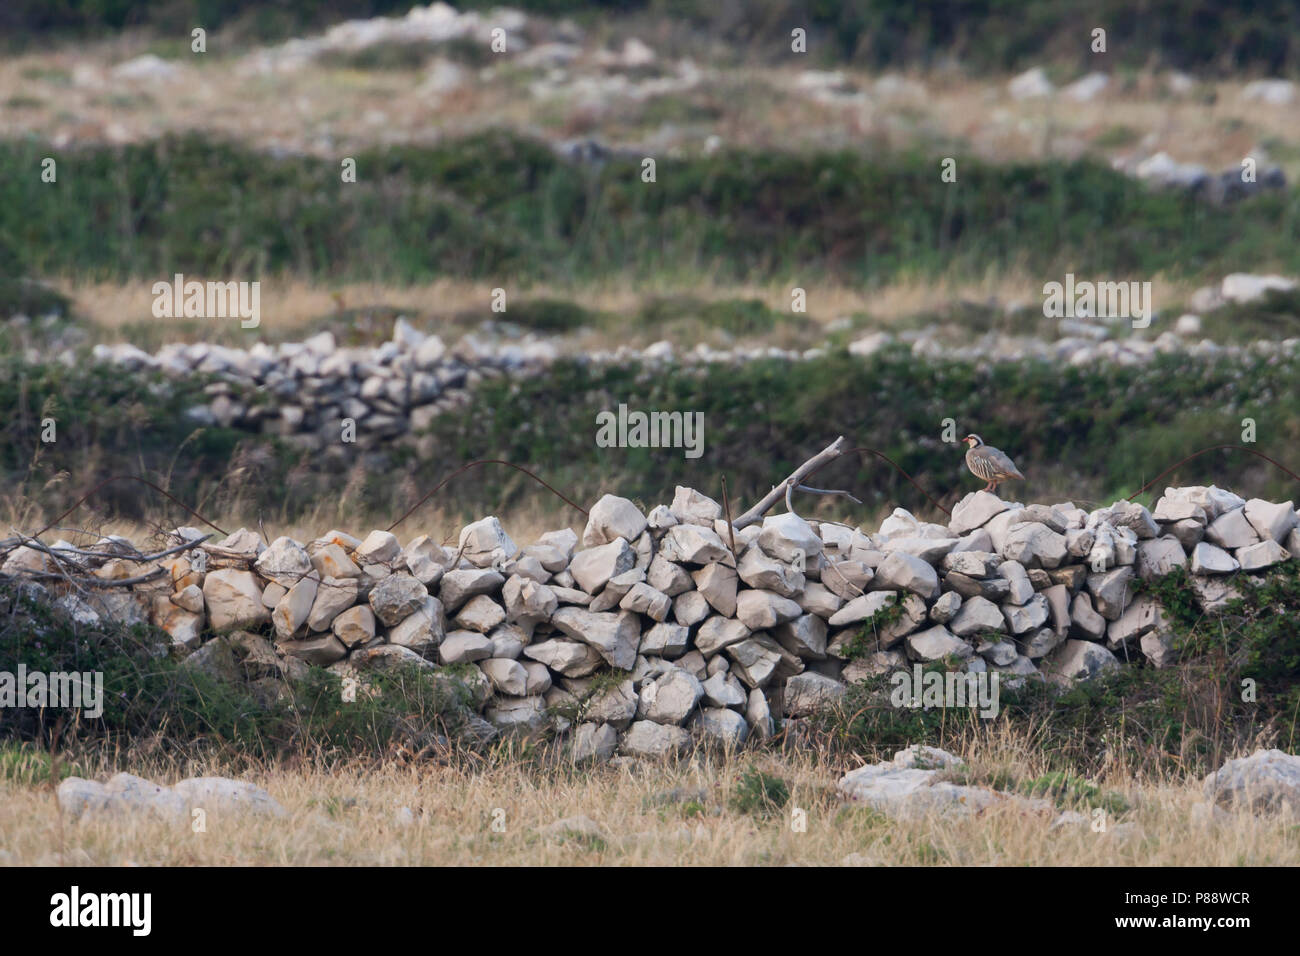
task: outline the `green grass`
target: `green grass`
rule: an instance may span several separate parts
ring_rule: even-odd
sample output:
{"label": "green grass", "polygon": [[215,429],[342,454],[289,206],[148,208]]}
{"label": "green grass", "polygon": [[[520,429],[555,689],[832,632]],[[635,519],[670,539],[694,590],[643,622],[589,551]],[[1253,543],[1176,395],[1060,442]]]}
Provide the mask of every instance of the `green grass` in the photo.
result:
{"label": "green grass", "polygon": [[[1092,161],[994,165],[962,157],[959,184],[941,183],[935,163],[919,155],[867,156],[847,151],[805,155],[744,151],[688,160],[660,157],[657,184],[642,184],[636,163],[621,159],[596,170],[565,164],[544,144],[496,131],[428,147],[392,147],[358,154],[358,183],[341,183],[337,162],[303,156],[275,158],[235,145],[189,136],[136,145],[64,151],[30,141],[0,143],[0,274],[159,279],[174,274],[245,277],[290,273],[325,281],[370,280],[404,283],[447,277],[564,283],[608,277],[707,276],[719,282],[783,280],[805,288],[822,279],[867,283],[909,276],[979,277],[1001,270],[1026,269],[1052,277],[1070,271],[1115,279],[1276,268],[1300,272],[1300,200],[1295,192],[1271,193],[1226,209],[1212,209],[1187,197],[1157,192]],[[703,318],[724,327],[766,326],[774,320],[753,304]],[[30,173],[47,154],[59,157],[59,183],[32,187]]]}
{"label": "green grass", "polygon": [[[838,435],[887,455],[947,507],[973,488],[959,448],[940,441],[945,417],[1009,452],[1030,478],[1014,492],[1025,500],[1071,500],[1090,509],[1129,495],[1164,469],[1202,447],[1239,442],[1243,416],[1259,422],[1258,449],[1296,468],[1291,450],[1300,438],[1300,359],[1162,358],[1144,367],[1064,368],[1044,363],[984,366],[917,359],[904,348],[889,348],[865,360],[838,352],[810,361],[761,360],[735,366],[642,368],[564,361],[537,377],[485,379],[465,409],[438,418],[429,428],[434,453],[424,458],[408,447],[391,447],[363,464],[359,454],[332,461],[264,434],[193,425],[177,412],[201,400],[202,376],[172,381],[129,375],[88,363],[69,368],[0,359],[0,480],[50,509],[66,507],[108,475],[142,473],[206,513],[238,513],[240,520],[294,521],[317,502],[335,500],[347,485],[350,499],[396,517],[461,463],[499,457],[530,468],[579,503],[592,502],[611,488],[649,507],[667,500],[678,483],[721,499],[721,477],[726,476],[734,509],[752,501]],[[818,479],[856,494],[864,506],[809,497],[802,508],[851,522],[865,521],[882,507],[901,505],[934,520],[945,517],[908,481],[879,459],[855,456],[830,465]],[[678,449],[602,448],[595,444],[597,414],[621,403],[634,409],[697,412],[704,414],[703,456],[689,460]],[[1283,501],[1298,494],[1292,479],[1243,452],[1218,451],[1183,466],[1138,499],[1151,504],[1167,484],[1218,484],[1248,495]],[[520,506],[557,506],[543,489],[510,470],[488,466],[450,482],[435,504],[467,520]],[[130,484],[110,485],[92,504],[102,513],[192,524],[183,512]],[[40,441],[45,416],[58,422],[58,441]],[[400,533],[422,528],[418,511]]]}
{"label": "green grass", "polygon": [[778,814],[790,800],[789,786],[783,778],[765,772],[756,768],[749,768],[742,774],[731,797],[731,806],[737,812],[761,816],[772,816]]}
{"label": "green grass", "polygon": [[903,614],[903,605],[896,601],[885,606],[863,621],[854,637],[844,645],[843,654],[846,659],[853,660],[865,657],[878,649],[878,635],[879,631],[899,621]]}
{"label": "green grass", "polygon": [[56,761],[49,751],[40,749],[28,742],[9,741],[0,741],[0,780],[24,787],[38,786],[79,774],[78,766],[67,761]]}

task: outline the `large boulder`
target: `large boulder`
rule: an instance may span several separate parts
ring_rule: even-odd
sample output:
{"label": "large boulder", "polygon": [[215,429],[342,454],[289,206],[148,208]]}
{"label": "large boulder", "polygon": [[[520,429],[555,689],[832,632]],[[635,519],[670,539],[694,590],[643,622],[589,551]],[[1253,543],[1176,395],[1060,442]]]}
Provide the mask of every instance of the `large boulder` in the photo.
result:
{"label": "large boulder", "polygon": [[806,672],[790,678],[786,683],[783,695],[783,702],[786,715],[790,717],[801,717],[810,715],[826,709],[838,703],[844,696],[846,688],[842,682],[814,672]]}
{"label": "large boulder", "polygon": [[270,621],[270,612],[262,602],[262,590],[252,572],[231,568],[224,568],[206,573],[203,585],[203,593],[211,628],[218,631],[236,629],[257,629]]}
{"label": "large boulder", "polygon": [[394,626],[422,607],[429,594],[426,586],[409,573],[395,573],[386,577],[373,587],[368,597],[368,602],[377,619],[386,626]]}
{"label": "large boulder", "polygon": [[641,689],[637,716],[663,724],[683,725],[704,694],[701,682],[691,674],[678,668],[673,668],[655,680],[647,683]]}
{"label": "large boulder", "polygon": [[710,528],[692,524],[682,524],[670,528],[664,535],[660,543],[660,554],[667,560],[676,563],[702,565],[731,558],[731,553],[717,533]]}
{"label": "large boulder", "polygon": [[1300,818],[1300,756],[1292,755],[1276,749],[1266,750],[1260,749],[1250,756],[1227,761],[1219,770],[1207,775],[1203,785],[1203,791],[1206,798],[1226,808],[1259,813],[1278,813],[1294,818]]}
{"label": "large boulder", "polygon": [[927,600],[936,599],[941,591],[937,573],[931,565],[921,559],[905,553],[896,551],[889,554],[876,569],[871,584],[872,590],[889,590],[910,591]]}
{"label": "large boulder", "polygon": [[596,594],[613,578],[633,569],[636,561],[636,553],[628,542],[620,537],[609,543],[584,550],[575,554],[568,568],[580,588],[591,594]]}
{"label": "large boulder", "polygon": [[631,670],[635,664],[640,637],[640,625],[636,614],[625,611],[617,614],[608,612],[592,612],[579,608],[565,606],[556,611],[552,617],[552,624],[565,634],[595,648],[611,666],[621,670]]}
{"label": "large boulder", "polygon": [[1118,669],[1121,663],[1110,651],[1098,643],[1074,639],[1067,639],[1045,660],[1045,668],[1063,677],[1075,680],[1087,680]]}
{"label": "large boulder", "polygon": [[620,538],[630,542],[635,541],[646,528],[648,520],[638,507],[628,499],[607,494],[592,506],[583,535],[583,546],[589,548],[610,543]]}
{"label": "large boulder", "polygon": [[737,619],[752,631],[768,630],[780,624],[795,620],[802,614],[802,610],[796,602],[771,591],[757,590],[747,590],[739,592],[737,600]]}
{"label": "large boulder", "polygon": [[758,546],[769,556],[787,564],[794,563],[800,556],[811,565],[813,558],[821,553],[823,546],[822,540],[807,521],[796,514],[790,512],[765,517],[758,539]]}
{"label": "large boulder", "polygon": [[641,720],[633,723],[623,738],[622,748],[625,753],[634,756],[650,758],[677,756],[689,749],[691,742],[691,737],[688,731],[676,725],[663,724],[648,720]]}
{"label": "large boulder", "polygon": [[488,516],[463,528],[459,537],[459,547],[464,558],[477,567],[484,568],[491,567],[496,562],[512,558],[518,553],[518,547],[505,531],[496,516]]}

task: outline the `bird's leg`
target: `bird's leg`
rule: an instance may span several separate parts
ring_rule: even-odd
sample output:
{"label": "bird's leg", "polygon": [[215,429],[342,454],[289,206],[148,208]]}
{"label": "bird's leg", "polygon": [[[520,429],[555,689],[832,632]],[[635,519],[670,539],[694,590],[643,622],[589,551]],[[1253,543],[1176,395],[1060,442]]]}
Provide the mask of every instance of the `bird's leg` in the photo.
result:
{"label": "bird's leg", "polygon": [[982,490],[986,492],[990,491],[995,487],[992,481],[986,483],[986,486]]}
{"label": "bird's leg", "polygon": [[997,491],[997,487],[999,483],[998,481],[994,481],[990,483],[990,489],[989,487],[990,492],[996,494]]}

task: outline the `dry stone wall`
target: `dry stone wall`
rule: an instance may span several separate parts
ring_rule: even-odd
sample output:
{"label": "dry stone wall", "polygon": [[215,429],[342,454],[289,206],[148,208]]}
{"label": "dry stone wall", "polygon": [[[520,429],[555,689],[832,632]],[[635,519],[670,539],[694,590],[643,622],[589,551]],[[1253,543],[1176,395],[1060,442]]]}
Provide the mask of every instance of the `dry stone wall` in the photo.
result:
{"label": "dry stone wall", "polygon": [[[475,386],[485,379],[506,375],[521,377],[541,372],[563,355],[594,363],[702,366],[773,359],[795,362],[825,357],[828,345],[795,350],[753,343],[718,349],[701,342],[687,350],[665,340],[640,348],[630,345],[594,352],[581,343],[531,334],[503,335],[504,325],[490,323],[450,345],[398,318],[391,339],[376,346],[343,346],[327,331],[298,342],[259,343],[245,349],[207,343],[169,344],[152,354],[130,344],[95,345],[91,358],[131,373],[146,370],[176,377],[212,376],[204,401],[184,411],[198,425],[217,425],[275,434],[311,450],[338,453],[343,422],[354,422],[356,443],[365,449],[409,443],[421,449],[418,436],[439,414],[469,406]],[[866,357],[886,347],[907,347],[917,358],[1007,362],[1041,361],[1074,366],[1107,363],[1138,366],[1166,355],[1209,357],[1291,356],[1300,350],[1300,338],[1221,345],[1200,336],[1201,317],[1187,313],[1173,323],[1160,322],[1147,333],[1126,334],[1127,320],[1078,316],[1059,321],[1060,338],[1048,341],[1031,336],[990,333],[952,344],[940,324],[902,332],[870,331],[848,345],[851,355]],[[1195,294],[1196,307],[1208,312],[1225,304],[1252,302],[1271,292],[1295,289],[1295,279],[1234,273]],[[68,349],[60,360],[74,365],[77,356]]]}
{"label": "dry stone wall", "polygon": [[[255,673],[269,696],[310,667],[325,667],[362,687],[373,670],[401,665],[449,669],[473,688],[485,735],[553,728],[567,735],[577,759],[673,754],[702,740],[732,747],[773,734],[781,721],[798,721],[840,699],[851,682],[931,661],[953,660],[967,673],[997,673],[1004,687],[1035,679],[1067,686],[1128,664],[1167,667],[1174,653],[1163,609],[1136,584],[1186,566],[1195,601],[1210,613],[1223,607],[1253,576],[1300,555],[1300,520],[1292,502],[1249,501],[1214,486],[1168,488],[1152,510],[1126,501],[1089,512],[1070,503],[1021,505],[980,490],[960,500],[947,524],[927,523],[898,508],[873,532],[781,512],[740,530],[730,529],[716,500],[681,486],[670,503],[645,512],[628,499],[606,494],[592,508],[582,536],[563,528],[521,547],[494,516],[466,525],[453,548],[422,534],[405,541],[383,530],[359,538],[335,529],[308,543],[282,536],[268,544],[247,528],[163,559],[164,573],[146,583],[110,590],[93,606],[72,592],[57,601],[90,624],[99,615],[149,620],[167,633],[188,664],[222,676]],[[140,565],[121,559],[134,546],[120,538],[75,553],[64,541],[53,546],[63,562],[109,579],[139,575]],[[0,572],[49,570],[50,556],[24,546],[10,552]],[[179,527],[176,539],[198,542],[200,530]]]}

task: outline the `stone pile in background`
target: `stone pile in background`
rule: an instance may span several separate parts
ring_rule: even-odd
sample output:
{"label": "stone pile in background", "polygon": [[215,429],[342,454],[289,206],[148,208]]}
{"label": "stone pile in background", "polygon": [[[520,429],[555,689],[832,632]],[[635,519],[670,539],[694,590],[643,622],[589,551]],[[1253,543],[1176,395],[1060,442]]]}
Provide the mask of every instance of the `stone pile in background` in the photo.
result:
{"label": "stone pile in background", "polygon": [[[700,739],[732,747],[774,733],[778,720],[797,721],[839,701],[851,682],[929,662],[950,661],[966,672],[997,672],[1004,687],[1035,679],[1067,686],[1128,664],[1167,667],[1175,653],[1163,608],[1137,585],[1186,566],[1195,602],[1209,613],[1225,606],[1249,577],[1300,555],[1300,528],[1293,504],[1242,499],[1215,486],[1168,488],[1152,510],[1126,500],[1090,513],[1069,503],[1021,505],[982,491],[965,496],[946,525],[923,522],[899,508],[873,533],[783,512],[733,533],[716,500],[679,486],[673,501],[646,512],[627,499],[607,494],[593,506],[582,536],[564,528],[521,548],[493,516],[463,527],[453,549],[424,534],[404,542],[385,530],[360,538],[335,530],[307,543],[281,537],[268,544],[247,528],[163,560],[164,575],[102,596],[98,609],[71,592],[58,601],[89,624],[105,612],[121,620],[148,619],[166,632],[189,665],[232,680],[249,675],[270,700],[283,690],[283,680],[320,666],[364,685],[369,671],[403,665],[439,670],[468,684],[491,733],[556,729],[567,734],[578,759],[681,753]],[[121,559],[131,542],[110,537],[88,556],[56,543],[60,561],[109,579],[139,575],[140,566]],[[0,573],[49,570],[51,557],[23,545],[9,554]],[[177,539],[198,541],[198,529],[179,528]]]}
{"label": "stone pile in background", "polygon": [[[583,336],[540,336],[523,332],[503,318],[450,345],[398,318],[392,339],[377,346],[340,347],[330,331],[276,346],[259,343],[245,349],[206,343],[165,345],[155,355],[129,344],[95,345],[91,359],[131,373],[156,371],[175,378],[211,377],[204,401],[185,410],[194,423],[279,435],[309,450],[339,455],[344,424],[354,422],[356,445],[368,450],[413,443],[428,458],[435,449],[420,445],[420,435],[439,414],[468,406],[477,383],[503,375],[522,377],[542,372],[558,359],[618,365],[634,362],[653,368],[747,362],[774,359],[794,362],[821,359],[833,350],[830,343],[801,349],[742,342],[720,349],[701,341],[688,349],[666,341],[593,350]],[[1300,351],[1300,339],[1261,340],[1248,344],[1220,344],[1201,336],[1202,316],[1189,312],[1172,321],[1153,319],[1152,329],[1135,333],[1128,318],[1085,316],[1061,319],[1055,339],[993,331],[952,341],[951,329],[937,322],[916,330],[866,332],[846,346],[851,355],[865,358],[884,348],[905,347],[918,358],[984,362],[1040,361],[1077,367],[1095,364],[1143,365],[1165,355],[1208,357],[1290,356]],[[1190,306],[1201,313],[1295,289],[1296,281],[1285,277],[1237,273],[1195,292]],[[63,349],[59,360],[71,366],[79,361],[73,349]],[[46,353],[31,348],[29,359],[41,362]],[[829,324],[827,332],[842,331],[844,319]],[[1008,314],[1017,314],[1022,305],[1008,304]]]}
{"label": "stone pile in background", "polygon": [[437,335],[427,335],[399,319],[392,339],[376,347],[339,347],[331,332],[322,332],[298,343],[256,344],[246,350],[206,343],[165,345],[155,355],[128,344],[95,346],[92,357],[132,371],[153,370],[172,376],[211,375],[216,380],[206,387],[208,401],[185,411],[195,423],[278,434],[310,450],[338,449],[345,422],[354,422],[356,445],[363,448],[387,447],[424,428],[439,413],[468,404],[472,388],[482,380],[509,372],[523,376],[556,358],[555,346],[529,337],[521,342],[490,345],[467,335],[450,351]]}

